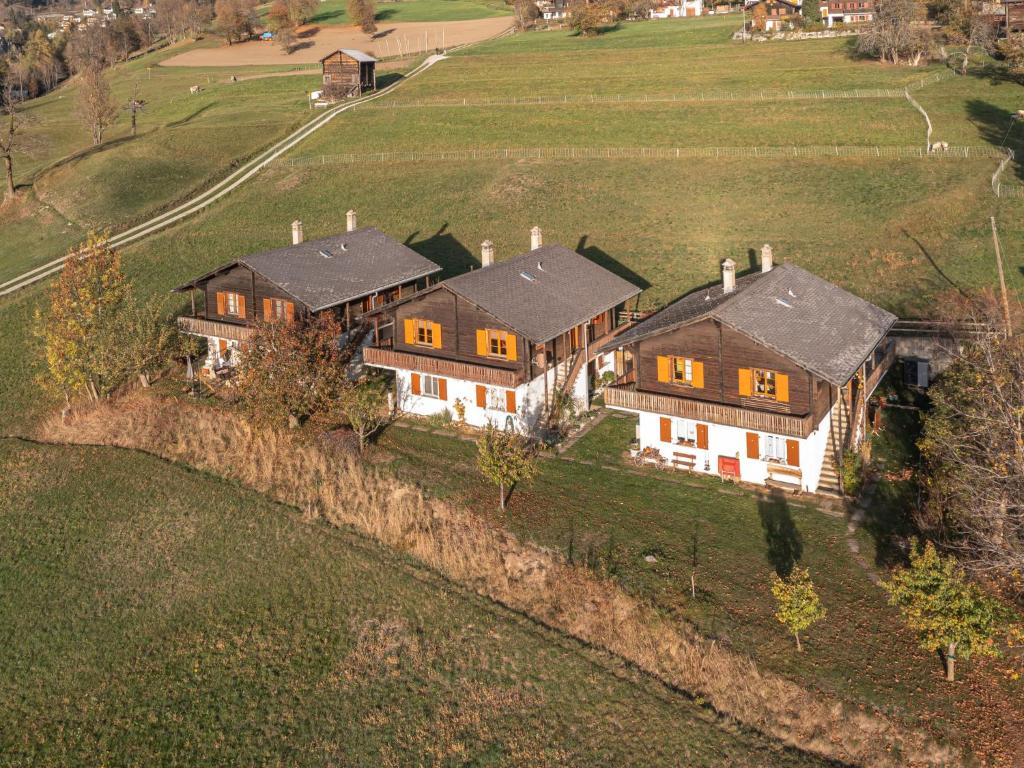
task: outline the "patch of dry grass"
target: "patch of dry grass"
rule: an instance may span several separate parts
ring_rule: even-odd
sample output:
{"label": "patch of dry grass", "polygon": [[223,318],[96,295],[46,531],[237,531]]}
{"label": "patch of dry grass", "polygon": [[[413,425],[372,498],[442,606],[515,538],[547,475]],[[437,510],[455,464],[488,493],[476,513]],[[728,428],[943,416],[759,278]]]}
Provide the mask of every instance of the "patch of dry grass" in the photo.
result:
{"label": "patch of dry grass", "polygon": [[[760,671],[754,663],[672,623],[613,584],[567,562],[550,551],[520,540],[467,511],[426,497],[416,489],[343,456],[333,456],[316,446],[300,443],[289,433],[255,429],[235,415],[138,394],[121,401],[76,414],[65,422],[54,417],[41,428],[43,440],[117,446],[141,450],[228,477],[338,526],[352,526],[397,550],[408,553],[449,578],[560,631],[618,655],[666,683],[705,700],[719,712],[793,746],[833,759],[867,765],[949,764],[954,758],[949,750],[927,742],[920,734],[902,729],[881,714],[861,711],[814,693],[790,681]],[[366,649],[389,649],[405,647],[401,628],[382,626],[368,630]]]}

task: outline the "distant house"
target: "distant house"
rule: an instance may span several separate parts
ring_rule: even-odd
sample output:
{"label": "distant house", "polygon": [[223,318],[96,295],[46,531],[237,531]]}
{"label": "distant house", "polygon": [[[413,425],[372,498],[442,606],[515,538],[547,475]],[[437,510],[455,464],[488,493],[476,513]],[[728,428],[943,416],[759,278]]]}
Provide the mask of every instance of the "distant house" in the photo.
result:
{"label": "distant house", "polygon": [[323,86],[323,98],[329,101],[333,101],[356,96],[376,89],[376,76],[375,67],[377,60],[368,54],[354,49],[339,49],[321,59]]}
{"label": "distant house", "polygon": [[753,30],[771,32],[781,31],[791,28],[801,13],[801,6],[799,2],[788,0],[756,0],[747,4],[746,10],[750,18],[749,26]]}
{"label": "distant house", "polygon": [[541,16],[545,20],[560,20],[568,18],[570,14],[569,4],[567,0],[537,0],[536,4]]}
{"label": "distant house", "polygon": [[532,251],[495,264],[491,242],[483,243],[483,268],[454,277],[383,310],[389,317],[385,330],[364,353],[364,363],[394,372],[398,408],[424,417],[445,412],[460,414],[467,424],[482,427],[491,422],[503,428],[529,433],[567,397],[587,407],[591,381],[613,367],[612,358],[596,355],[595,346],[616,330],[624,305],[641,292],[638,287],[566,247],[542,244],[539,228],[532,231]]}
{"label": "distant house", "polygon": [[894,346],[887,336],[896,316],[792,264],[775,265],[770,247],[763,248],[761,271],[736,279],[734,262],[724,261],[722,283],[686,295],[622,333],[601,350],[616,349],[618,381],[604,392],[607,407],[639,414],[636,452],[674,467],[759,484],[771,484],[811,492],[838,491],[842,452],[859,444],[865,429],[867,400],[894,359]]}
{"label": "distant house", "polygon": [[820,5],[820,13],[822,21],[827,27],[831,28],[838,23],[849,25],[861,24],[871,22],[874,16],[874,0],[821,0]]}
{"label": "distant house", "polygon": [[703,0],[676,0],[674,1],[651,9],[650,14],[650,18],[655,19],[660,19],[682,17],[690,17],[701,16],[703,13]]}
{"label": "distant house", "polygon": [[[299,321],[327,312],[337,317],[346,332],[360,323],[364,314],[388,302],[406,298],[428,286],[441,267],[373,227],[356,228],[355,212],[348,212],[348,232],[312,241],[304,241],[301,222],[293,222],[293,245],[242,257],[173,289],[177,292],[189,292],[192,298],[191,315],[177,318],[181,331],[206,338],[209,352],[203,368],[210,371],[233,365],[255,321]],[[203,299],[197,308],[196,293]]]}

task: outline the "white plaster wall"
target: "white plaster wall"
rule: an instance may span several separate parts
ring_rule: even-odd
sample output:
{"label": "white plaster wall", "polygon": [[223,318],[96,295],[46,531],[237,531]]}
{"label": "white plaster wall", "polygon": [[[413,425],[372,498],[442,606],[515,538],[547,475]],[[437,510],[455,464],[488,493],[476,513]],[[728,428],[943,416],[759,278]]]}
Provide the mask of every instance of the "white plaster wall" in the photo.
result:
{"label": "white plaster wall", "polygon": [[226,341],[230,353],[227,359],[222,359],[220,354],[219,347],[220,337],[207,336],[207,354],[202,367],[212,371],[224,363],[231,365],[237,365],[240,359],[239,341],[228,339]]}

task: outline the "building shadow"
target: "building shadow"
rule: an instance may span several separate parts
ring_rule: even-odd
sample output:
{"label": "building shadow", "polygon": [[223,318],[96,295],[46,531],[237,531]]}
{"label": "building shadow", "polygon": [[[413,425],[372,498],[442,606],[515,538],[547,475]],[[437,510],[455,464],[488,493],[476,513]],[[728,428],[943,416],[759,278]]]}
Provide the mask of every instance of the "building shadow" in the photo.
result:
{"label": "building shadow", "polygon": [[588,245],[588,235],[584,234],[580,238],[574,250],[600,266],[644,290],[650,287],[650,283],[641,276],[597,246]]}
{"label": "building shadow", "polygon": [[396,82],[402,79],[404,75],[398,72],[388,72],[386,73],[378,74],[376,80],[377,90],[380,90],[391,85]]}
{"label": "building shadow", "polygon": [[802,556],[803,550],[802,538],[792,518],[786,498],[782,491],[775,489],[767,496],[759,498],[758,509],[767,547],[766,557],[778,575],[784,578],[788,576]]}
{"label": "building shadow", "polygon": [[433,234],[419,240],[419,231],[411,233],[404,241],[405,245],[441,266],[443,271],[438,279],[446,279],[480,267],[480,259],[449,232],[447,221]]}

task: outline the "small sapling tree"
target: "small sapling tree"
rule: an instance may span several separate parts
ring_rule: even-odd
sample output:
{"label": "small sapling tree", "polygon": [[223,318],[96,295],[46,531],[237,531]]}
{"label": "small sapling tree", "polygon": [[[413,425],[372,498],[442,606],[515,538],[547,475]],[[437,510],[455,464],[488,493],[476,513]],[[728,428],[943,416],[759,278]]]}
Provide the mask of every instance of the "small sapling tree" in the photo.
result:
{"label": "small sapling tree", "polygon": [[103,72],[98,66],[88,66],[81,72],[78,99],[78,115],[89,130],[94,145],[98,145],[102,142],[104,134],[116,118],[120,110],[119,104],[115,101]]}
{"label": "small sapling tree", "polygon": [[370,437],[389,422],[391,415],[388,405],[387,389],[381,379],[371,378],[343,389],[338,400],[338,408],[358,437],[360,452],[364,451]]}
{"label": "small sapling tree", "polygon": [[773,573],[772,593],[778,603],[774,617],[794,635],[798,652],[802,650],[800,633],[826,617],[827,611],[822,605],[807,569],[796,565],[785,579]]}
{"label": "small sapling tree", "polygon": [[532,449],[525,437],[512,430],[504,431],[495,427],[493,423],[489,423],[478,443],[478,466],[485,477],[499,487],[499,506],[503,512],[506,507],[507,497],[506,488],[509,492],[518,483],[532,479],[536,473],[535,457]]}
{"label": "small sapling tree", "polygon": [[966,580],[963,572],[953,557],[941,557],[930,541],[921,549],[916,540],[911,547],[909,567],[897,569],[883,586],[889,594],[890,603],[899,608],[908,627],[917,634],[919,645],[923,650],[940,652],[945,656],[946,680],[955,681],[955,663],[957,658],[969,659],[972,654],[995,656],[1000,652],[994,641],[1000,633],[1009,632],[1012,613],[1003,604],[982,592],[980,588]]}

